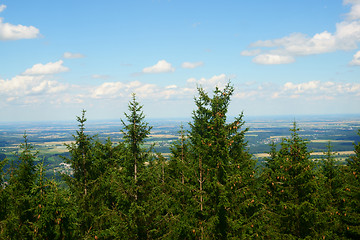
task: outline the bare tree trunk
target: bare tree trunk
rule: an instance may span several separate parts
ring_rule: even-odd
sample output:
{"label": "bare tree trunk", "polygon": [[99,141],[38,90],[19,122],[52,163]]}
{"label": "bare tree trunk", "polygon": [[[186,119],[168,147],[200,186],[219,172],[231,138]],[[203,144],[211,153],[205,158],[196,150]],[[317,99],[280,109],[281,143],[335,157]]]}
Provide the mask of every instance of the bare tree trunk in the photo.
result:
{"label": "bare tree trunk", "polygon": [[83,162],[84,178],[84,194],[86,197],[87,193],[87,173],[85,165],[86,158],[85,160],[85,154],[83,153],[82,152]]}
{"label": "bare tree trunk", "polygon": [[[184,137],[182,131],[181,134],[181,161],[184,165]],[[181,173],[182,175],[182,184],[184,184],[184,174],[183,170],[184,172],[183,168]]]}
{"label": "bare tree trunk", "polygon": [[203,211],[203,184],[204,180],[202,174],[203,170],[202,172],[202,160],[200,156],[199,158],[199,181],[200,187],[199,185],[200,189],[200,210]]}
{"label": "bare tree trunk", "polygon": [[[133,152],[134,162],[134,177],[135,185],[137,185],[137,153],[135,152]],[[133,122],[133,128],[135,133],[136,126],[135,120],[135,118]],[[135,189],[135,200],[139,199],[138,198],[137,193],[137,189]],[[134,140],[133,138],[134,143],[133,143],[136,148],[136,137],[134,134]]]}

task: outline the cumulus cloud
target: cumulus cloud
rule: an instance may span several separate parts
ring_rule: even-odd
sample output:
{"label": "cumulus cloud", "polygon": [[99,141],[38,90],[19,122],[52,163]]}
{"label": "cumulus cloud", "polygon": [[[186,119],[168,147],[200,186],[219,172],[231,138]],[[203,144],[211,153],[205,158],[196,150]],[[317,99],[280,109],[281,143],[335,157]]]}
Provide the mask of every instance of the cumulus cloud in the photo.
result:
{"label": "cumulus cloud", "polygon": [[159,60],[155,65],[148,67],[145,68],[141,71],[144,73],[157,73],[174,72],[175,70],[175,68],[169,63],[164,60]]}
{"label": "cumulus cloud", "polygon": [[46,64],[40,64],[42,63],[36,64],[32,67],[26,70],[23,74],[24,75],[46,75],[59,73],[69,71],[69,68],[66,67],[62,65],[64,61],[60,60],[56,62],[50,62]]}
{"label": "cumulus cloud", "polygon": [[15,99],[15,97],[24,97],[24,101],[28,95],[48,94],[52,94],[60,92],[66,90],[68,86],[60,83],[56,81],[47,79],[43,76],[19,75],[7,80],[0,79],[0,94],[3,95],[11,96],[11,99]]}
{"label": "cumulus cloud", "polygon": [[82,55],[84,54],[78,53],[65,52],[63,55],[63,58],[70,59],[84,58],[86,56]]}
{"label": "cumulus cloud", "polygon": [[57,81],[53,80],[53,74],[55,74],[68,69],[61,66],[62,61],[54,63],[43,64],[36,64],[31,68],[26,70],[23,74],[15,76],[10,79],[0,79],[0,100],[1,98],[8,102],[15,102],[25,104],[44,102],[51,102],[53,98],[57,98],[58,102],[62,95],[56,95],[59,93],[63,93],[64,91],[69,89],[69,85],[61,83]]}
{"label": "cumulus cloud", "polygon": [[189,97],[190,98],[194,95],[196,91],[196,87],[180,87],[176,85],[169,85],[164,87],[160,86],[154,84],[142,83],[138,81],[132,81],[127,83],[119,82],[108,82],[104,83],[99,86],[92,88],[90,96],[91,98],[100,99],[113,99],[125,97],[129,97],[132,93],[136,93],[139,97],[153,100],[176,99]]}
{"label": "cumulus cloud", "polygon": [[284,64],[291,63],[295,61],[294,57],[290,56],[285,56],[273,54],[260,54],[253,58],[253,62],[260,64]]}
{"label": "cumulus cloud", "polygon": [[186,82],[192,86],[198,85],[205,89],[211,89],[217,86],[217,87],[222,88],[225,86],[229,79],[225,74],[222,74],[218,75],[214,75],[213,77],[206,79],[208,78],[202,78],[198,79],[194,78],[189,78]]}
{"label": "cumulus cloud", "polygon": [[[40,35],[40,30],[35,27],[31,26],[15,25],[8,23],[4,23],[2,18],[0,18],[0,40],[4,40],[2,41],[9,40],[30,39],[39,37]],[[5,9],[4,5],[0,5],[0,10],[4,10]]]}
{"label": "cumulus cloud", "polygon": [[350,95],[358,97],[360,96],[360,83],[346,83],[331,81],[326,82],[318,81],[308,81],[310,82],[298,83],[286,82],[280,89],[280,90],[273,93],[272,98],[296,98],[303,97],[311,100],[322,99],[334,99],[338,97],[350,96]]}
{"label": "cumulus cloud", "polygon": [[2,4],[1,6],[0,4],[0,13],[5,10],[6,6],[7,5]]}
{"label": "cumulus cloud", "polygon": [[360,66],[360,51],[358,51],[358,52],[354,54],[353,59],[350,63],[352,65],[356,65]]}
{"label": "cumulus cloud", "polygon": [[95,79],[101,79],[105,80],[110,78],[110,76],[108,75],[95,74],[94,73],[91,77]]}
{"label": "cumulus cloud", "polygon": [[123,90],[125,86],[126,85],[121,82],[107,82],[100,85],[100,86],[95,88],[92,92],[92,97],[95,98],[113,98],[121,96],[123,96],[123,94],[121,90]]}
{"label": "cumulus cloud", "polygon": [[111,99],[123,97],[132,95],[130,93],[136,93],[139,97],[157,99],[162,97],[164,89],[154,84],[145,84],[138,81],[133,81],[128,83],[118,82],[106,82],[97,87],[91,90],[91,97],[98,99]]}
{"label": "cumulus cloud", "polygon": [[182,63],[181,67],[184,68],[192,69],[203,65],[203,62],[202,61],[198,62],[190,63],[192,62],[186,62]]}
{"label": "cumulus cloud", "polygon": [[255,56],[252,61],[259,64],[284,64],[294,62],[296,57],[309,55],[326,53],[341,50],[349,50],[356,49],[360,40],[360,1],[356,0],[345,0],[344,4],[351,4],[351,10],[347,15],[347,19],[336,24],[336,31],[333,33],[326,31],[309,36],[302,33],[294,33],[282,38],[262,41],[262,40],[250,44],[250,48],[256,48],[249,50],[244,50],[241,54],[244,56]]}
{"label": "cumulus cloud", "polygon": [[348,19],[353,20],[360,19],[360,1],[358,0],[345,0],[344,3],[345,4],[351,4],[352,6],[350,11],[347,15]]}

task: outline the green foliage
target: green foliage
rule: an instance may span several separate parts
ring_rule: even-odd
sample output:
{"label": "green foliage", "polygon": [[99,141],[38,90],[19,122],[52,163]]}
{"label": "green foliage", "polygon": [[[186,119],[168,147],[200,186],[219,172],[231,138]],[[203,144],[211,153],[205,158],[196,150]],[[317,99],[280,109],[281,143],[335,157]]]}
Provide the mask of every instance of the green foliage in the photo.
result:
{"label": "green foliage", "polygon": [[24,134],[24,142],[20,146],[20,154],[17,155],[18,159],[18,163],[13,169],[8,180],[8,184],[5,189],[7,200],[7,204],[12,203],[8,206],[6,206],[6,215],[5,215],[1,225],[5,227],[1,231],[3,235],[15,239],[26,238],[30,238],[32,231],[32,223],[35,221],[32,206],[32,199],[31,190],[36,180],[36,167],[34,162],[37,154],[32,152],[33,146],[29,144],[28,139],[26,134]]}
{"label": "green foliage", "polygon": [[338,163],[338,162],[335,158],[336,153],[331,149],[333,149],[330,141],[327,146],[327,151],[323,153],[325,154],[321,162],[320,169],[317,175],[319,176],[319,189],[320,195],[318,198],[318,205],[321,212],[320,216],[320,220],[325,228],[324,235],[328,237],[329,236],[340,238],[343,236],[344,228],[340,212],[342,212],[342,199],[344,195],[343,187],[344,181],[343,177],[344,175],[344,167]]}
{"label": "green foliage", "polygon": [[[232,236],[232,234],[239,235],[244,229],[244,220],[254,213],[254,211],[249,211],[249,205],[242,204],[248,199],[252,197],[252,193],[245,196],[240,201],[238,193],[246,188],[251,188],[250,179],[254,177],[254,163],[250,155],[247,151],[247,146],[244,137],[247,129],[241,129],[244,124],[242,113],[232,123],[227,123],[227,112],[234,89],[229,83],[222,91],[216,87],[212,98],[200,88],[198,90],[199,96],[195,101],[197,108],[193,113],[193,121],[190,125],[191,129],[189,133],[191,158],[191,168],[194,169],[191,177],[193,186],[194,197],[198,203],[191,211],[197,216],[197,222],[194,228],[197,236],[203,239],[225,239]],[[248,217],[238,213],[242,211],[247,212]],[[238,180],[240,184],[235,184]]]}
{"label": "green foliage", "polygon": [[147,159],[147,152],[142,150],[141,146],[150,133],[151,127],[149,127],[147,122],[143,121],[145,117],[142,111],[142,106],[136,100],[135,94],[132,94],[132,100],[128,106],[129,114],[124,113],[128,123],[126,123],[122,120],[121,120],[125,128],[122,131],[124,140],[130,156],[126,159],[125,166],[129,176],[132,176],[137,183],[138,177],[138,172],[140,172],[144,165],[144,163]]}
{"label": "green foliage", "polygon": [[270,156],[258,168],[249,153],[245,135],[247,131],[242,113],[231,122],[227,118],[228,109],[234,89],[229,83],[223,90],[216,88],[211,96],[202,89],[198,89],[199,96],[195,100],[196,107],[188,133],[181,127],[178,139],[172,143],[169,159],[154,151],[152,147],[145,149],[144,144],[152,129],[146,121],[141,107],[134,94],[129,104],[122,130],[123,140],[115,144],[109,139],[103,142],[87,134],[85,112],[77,119],[79,128],[74,136],[74,142],[68,145],[69,157],[63,159],[72,167],[72,175],[63,175],[64,183],[46,177],[44,162],[36,164],[38,156],[25,134],[16,160],[9,163],[7,159],[1,159],[0,166],[0,239],[358,239],[360,235],[359,199],[360,143],[354,144],[355,153],[344,166],[337,162],[330,142],[319,165],[313,161],[308,150],[308,141],[302,138],[295,122],[291,132],[291,137],[283,139],[279,146],[271,144]]}
{"label": "green foliage", "polygon": [[291,138],[284,138],[278,151],[273,143],[271,150],[264,172],[264,191],[266,198],[265,203],[269,210],[268,214],[271,219],[270,224],[274,226],[274,230],[270,230],[269,235],[277,236],[277,238],[304,238],[308,237],[313,238],[319,238],[324,230],[321,225],[320,213],[317,203],[319,197],[317,189],[317,180],[315,174],[313,161],[310,158],[310,153],[307,149],[308,142],[299,136],[299,131],[295,122],[291,132]]}
{"label": "green foliage", "polygon": [[[345,223],[346,229],[345,235],[352,239],[356,239],[360,238],[360,174],[359,176],[360,170],[360,142],[356,143],[358,144],[354,144],[355,155],[351,157],[347,162],[346,177],[346,181],[344,191],[344,198],[342,199],[344,207],[342,214],[343,218],[343,222]],[[360,135],[360,130],[358,130],[358,135]]]}

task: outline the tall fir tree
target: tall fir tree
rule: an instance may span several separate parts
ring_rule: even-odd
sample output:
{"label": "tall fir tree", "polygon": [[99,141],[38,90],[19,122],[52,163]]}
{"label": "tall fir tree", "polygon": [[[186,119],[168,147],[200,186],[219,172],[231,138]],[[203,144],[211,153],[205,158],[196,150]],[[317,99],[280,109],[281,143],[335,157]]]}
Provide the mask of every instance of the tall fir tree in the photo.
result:
{"label": "tall fir tree", "polygon": [[270,213],[273,218],[272,223],[277,231],[270,234],[278,238],[318,238],[323,237],[323,229],[319,219],[320,213],[317,201],[319,197],[317,190],[317,181],[314,170],[314,164],[310,157],[310,153],[307,148],[308,142],[299,135],[299,129],[294,121],[290,137],[282,140],[280,149],[277,152],[274,145],[268,160],[266,172],[267,176],[265,188],[267,192],[267,200],[264,204],[268,204]]}
{"label": "tall fir tree", "polygon": [[342,199],[344,194],[344,168],[335,157],[337,152],[333,152],[333,149],[330,140],[326,146],[326,152],[323,152],[323,156],[319,167],[318,178],[319,193],[318,200],[319,210],[321,211],[320,220],[325,227],[323,234],[326,238],[342,238],[344,230],[343,224],[341,220]]}
{"label": "tall fir tree", "polygon": [[1,233],[5,238],[16,239],[30,239],[32,236],[32,224],[34,223],[35,219],[34,211],[32,205],[33,200],[32,189],[36,181],[36,166],[35,162],[37,153],[33,148],[33,147],[29,142],[25,131],[24,137],[24,141],[20,146],[20,154],[17,154],[17,164],[13,165],[14,168],[11,173],[5,190],[8,194],[10,206],[7,207],[7,212],[5,218],[1,224],[4,228]]}
{"label": "tall fir tree", "polygon": [[[348,160],[346,165],[346,182],[344,188],[344,196],[342,200],[343,208],[342,217],[345,229],[345,236],[351,239],[360,239],[360,142],[354,143],[354,149],[355,155],[351,156]],[[358,134],[360,137],[360,130],[358,130]]]}
{"label": "tall fir tree", "polygon": [[123,165],[125,173],[122,184],[126,188],[127,206],[124,210],[129,220],[129,224],[128,228],[133,239],[145,239],[148,235],[151,228],[151,223],[147,215],[146,206],[149,192],[147,191],[148,185],[152,183],[151,180],[145,179],[149,176],[144,163],[152,160],[151,149],[146,150],[142,147],[146,139],[150,133],[151,128],[147,122],[145,122],[145,116],[142,110],[142,105],[136,100],[136,96],[134,93],[128,107],[129,113],[124,113],[127,121],[121,120],[124,127],[122,131],[126,152],[126,156],[124,159]]}
{"label": "tall fir tree", "polygon": [[32,193],[33,197],[32,202],[35,217],[35,221],[32,225],[33,235],[33,239],[73,239],[74,220],[75,220],[73,205],[70,202],[71,196],[68,190],[60,187],[60,183],[52,179],[45,178],[45,168],[43,163],[37,164],[37,180],[32,189]]}
{"label": "tall fir tree", "polygon": [[86,111],[84,109],[81,116],[77,118],[79,128],[73,136],[75,141],[70,144],[66,145],[70,154],[70,158],[65,158],[65,160],[71,167],[73,172],[71,176],[63,174],[63,177],[70,189],[74,197],[73,204],[74,202],[77,215],[76,220],[76,231],[75,236],[79,237],[92,234],[94,214],[95,214],[93,207],[97,207],[94,203],[91,191],[98,176],[95,173],[96,169],[94,166],[94,154],[95,150],[93,137],[89,135],[85,132],[86,129],[85,124],[87,120],[85,116]]}
{"label": "tall fir tree", "polygon": [[239,179],[243,175],[249,177],[253,175],[254,165],[250,155],[247,151],[245,139],[243,138],[248,128],[242,129],[244,124],[242,113],[232,123],[227,123],[227,112],[234,89],[228,82],[223,91],[216,87],[212,98],[201,88],[198,89],[199,97],[194,100],[197,108],[193,113],[193,121],[190,125],[191,129],[189,133],[190,147],[195,175],[193,183],[199,187],[193,191],[198,202],[198,208],[194,209],[197,219],[197,225],[194,230],[197,237],[201,239],[226,239],[237,231],[232,231],[239,225],[237,212],[235,209],[236,200],[234,197],[234,193],[239,186],[233,187],[235,179]]}

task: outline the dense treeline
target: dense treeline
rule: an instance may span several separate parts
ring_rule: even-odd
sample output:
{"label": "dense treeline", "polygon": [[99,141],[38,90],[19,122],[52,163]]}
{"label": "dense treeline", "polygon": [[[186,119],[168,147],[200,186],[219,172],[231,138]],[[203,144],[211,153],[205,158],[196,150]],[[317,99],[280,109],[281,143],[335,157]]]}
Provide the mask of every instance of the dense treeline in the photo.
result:
{"label": "dense treeline", "polygon": [[[330,142],[322,161],[313,161],[307,148],[308,142],[299,135],[299,130],[294,122],[290,138],[284,138],[279,145],[273,144],[264,165],[258,165],[249,153],[245,137],[246,131],[242,113],[231,122],[227,121],[227,112],[233,89],[229,84],[222,90],[216,88],[211,97],[200,87],[189,131],[180,130],[180,138],[171,146],[171,155],[168,160],[152,149],[144,149],[143,144],[152,129],[145,120],[141,106],[133,95],[123,122],[123,141],[115,144],[109,139],[104,143],[86,133],[86,124],[85,110],[77,119],[79,128],[74,135],[74,143],[67,145],[71,157],[63,159],[72,167],[73,175],[63,175],[63,183],[45,177],[43,164],[35,164],[37,157],[25,134],[16,162],[1,160],[0,171],[0,239],[7,239],[360,239],[360,143],[354,144],[355,154],[343,165],[336,161]],[[5,164],[10,165],[5,172]]]}

